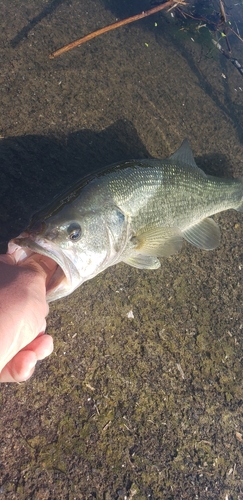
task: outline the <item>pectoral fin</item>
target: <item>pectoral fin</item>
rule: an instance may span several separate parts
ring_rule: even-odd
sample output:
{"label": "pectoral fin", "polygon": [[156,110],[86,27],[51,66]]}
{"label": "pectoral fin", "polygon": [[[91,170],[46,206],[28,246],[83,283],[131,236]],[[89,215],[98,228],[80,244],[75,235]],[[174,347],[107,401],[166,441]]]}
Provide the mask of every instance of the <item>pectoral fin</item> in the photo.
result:
{"label": "pectoral fin", "polygon": [[161,227],[149,229],[145,232],[133,238],[135,246],[136,251],[140,254],[157,257],[167,257],[177,252],[181,249],[183,240],[181,231],[177,228]]}
{"label": "pectoral fin", "polygon": [[207,250],[211,250],[215,248],[219,245],[220,241],[220,230],[217,224],[214,220],[209,218],[206,218],[201,221],[195,225],[191,227],[185,231],[183,231],[183,236],[188,242],[197,247],[203,249]]}

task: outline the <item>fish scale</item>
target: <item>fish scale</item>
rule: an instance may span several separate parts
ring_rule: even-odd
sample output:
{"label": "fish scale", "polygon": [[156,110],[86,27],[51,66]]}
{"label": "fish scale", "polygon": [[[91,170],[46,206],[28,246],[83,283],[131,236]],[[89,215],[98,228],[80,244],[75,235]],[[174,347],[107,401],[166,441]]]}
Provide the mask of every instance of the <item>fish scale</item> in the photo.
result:
{"label": "fish scale", "polygon": [[[136,230],[142,227],[141,216],[146,226],[155,222],[163,226],[178,226],[182,229],[197,220],[201,220],[202,216],[206,217],[226,209],[233,208],[240,203],[242,196],[242,185],[235,180],[214,178],[206,175],[200,170],[185,164],[177,165],[171,164],[170,160],[160,163],[160,167],[156,166],[158,160],[142,160],[139,168],[135,165],[111,174],[99,184],[99,191],[104,190],[115,203],[126,213],[131,215]],[[146,162],[148,166],[142,166]],[[136,188],[133,187],[136,181]],[[93,190],[90,195],[94,194]]]}

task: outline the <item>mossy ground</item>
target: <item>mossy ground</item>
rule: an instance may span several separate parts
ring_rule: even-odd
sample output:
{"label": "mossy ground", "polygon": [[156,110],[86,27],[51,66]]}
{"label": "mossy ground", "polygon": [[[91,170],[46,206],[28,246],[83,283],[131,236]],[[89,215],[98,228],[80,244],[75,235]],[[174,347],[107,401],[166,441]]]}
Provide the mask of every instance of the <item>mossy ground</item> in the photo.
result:
{"label": "mossy ground", "polygon": [[[115,500],[128,499],[177,500],[182,499],[239,500],[243,499],[242,324],[242,214],[227,212],[217,217],[222,231],[222,243],[216,251],[206,253],[186,245],[179,254],[164,261],[158,271],[138,271],[122,264],[110,269],[85,284],[69,297],[51,305],[47,331],[55,338],[54,354],[38,366],[35,375],[26,384],[1,386],[0,477],[0,497],[8,499],[88,499]],[[116,5],[110,4],[113,10],[105,10],[102,2],[71,3],[59,2],[51,13],[38,17],[47,8],[46,1],[3,3],[2,100],[0,153],[2,161],[0,192],[2,204],[0,219],[2,239],[6,241],[21,230],[30,213],[83,173],[119,159],[149,156],[165,157],[177,148],[184,137],[189,137],[199,165],[210,173],[225,175],[242,175],[243,99],[241,76],[225,60],[201,58],[201,49],[188,38],[182,45],[161,16],[143,22],[105,36],[54,61],[48,59],[49,52],[91,30],[114,21]],[[137,1],[136,11],[148,6]],[[22,27],[28,29],[21,38]]]}

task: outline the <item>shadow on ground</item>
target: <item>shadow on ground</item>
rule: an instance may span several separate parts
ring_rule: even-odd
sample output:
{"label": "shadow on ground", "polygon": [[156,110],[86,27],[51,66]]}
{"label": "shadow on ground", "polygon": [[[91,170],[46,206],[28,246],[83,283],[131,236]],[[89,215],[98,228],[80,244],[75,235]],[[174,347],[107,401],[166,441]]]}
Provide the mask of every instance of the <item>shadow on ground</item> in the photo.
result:
{"label": "shadow on ground", "polygon": [[112,163],[132,158],[141,158],[149,156],[148,152],[139,138],[135,129],[129,121],[118,121],[114,124],[101,132],[96,132],[89,130],[81,130],[62,138],[39,136],[33,135],[7,138],[0,141],[1,182],[0,186],[1,208],[0,218],[1,226],[1,244],[4,249],[6,242],[24,228],[28,221],[31,214],[48,202],[52,200],[53,196],[65,189],[81,177]]}

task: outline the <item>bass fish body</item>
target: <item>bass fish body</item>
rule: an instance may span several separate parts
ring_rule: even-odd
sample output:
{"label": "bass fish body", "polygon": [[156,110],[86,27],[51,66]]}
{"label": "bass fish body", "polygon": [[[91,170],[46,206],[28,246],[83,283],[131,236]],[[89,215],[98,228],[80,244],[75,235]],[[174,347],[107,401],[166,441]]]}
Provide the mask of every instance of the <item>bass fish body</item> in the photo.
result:
{"label": "bass fish body", "polygon": [[209,250],[216,248],[220,241],[220,230],[215,221],[209,217],[214,214],[229,209],[243,210],[243,179],[226,179],[209,176],[197,167],[187,139],[177,151],[166,160],[150,159],[134,160],[112,165],[100,172],[83,179],[67,192],[55,199],[51,205],[35,215],[26,231],[9,243],[9,253],[15,252],[16,260],[23,260],[32,252],[43,254],[55,260],[59,266],[49,286],[47,296],[49,301],[68,295],[86,280],[90,279],[108,267],[121,262],[143,269],[157,269],[161,265],[158,257],[166,257],[180,250],[184,239],[200,249]]}

